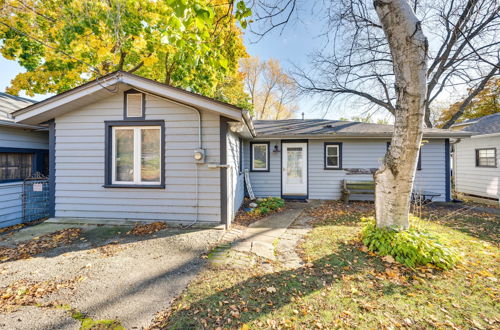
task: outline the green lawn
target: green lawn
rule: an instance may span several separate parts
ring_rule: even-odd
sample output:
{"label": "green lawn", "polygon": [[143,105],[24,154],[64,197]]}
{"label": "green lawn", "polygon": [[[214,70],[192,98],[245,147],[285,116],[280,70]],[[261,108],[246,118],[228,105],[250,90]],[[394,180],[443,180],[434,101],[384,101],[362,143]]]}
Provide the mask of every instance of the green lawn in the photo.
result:
{"label": "green lawn", "polygon": [[313,229],[300,247],[306,266],[293,270],[281,270],[277,264],[274,272],[267,272],[258,266],[248,269],[205,269],[175,303],[171,309],[160,314],[156,326],[172,328],[315,328],[351,328],[399,327],[500,328],[498,284],[498,233],[499,217],[484,213],[455,214],[449,217],[453,211],[445,209],[423,210],[423,217],[432,217],[433,221],[420,221],[416,225],[433,231],[441,235],[448,245],[458,250],[463,261],[454,269],[446,272],[426,267],[413,270],[368,252],[359,241],[360,217],[373,214],[373,205],[358,203],[347,206],[337,202],[332,202],[312,212],[316,219]]}

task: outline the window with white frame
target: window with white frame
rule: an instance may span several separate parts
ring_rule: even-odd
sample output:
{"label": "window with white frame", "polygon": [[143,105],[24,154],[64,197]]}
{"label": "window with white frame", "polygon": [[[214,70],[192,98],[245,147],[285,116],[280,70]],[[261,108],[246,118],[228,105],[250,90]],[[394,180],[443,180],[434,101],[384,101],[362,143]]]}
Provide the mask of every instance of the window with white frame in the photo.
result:
{"label": "window with white frame", "polygon": [[251,161],[252,159],[252,165],[251,167],[252,171],[269,171],[269,143],[252,143],[251,146],[252,156]]}
{"label": "window with white frame", "polygon": [[129,118],[134,118],[143,117],[143,94],[141,93],[127,93],[126,96],[126,117]]}
{"label": "window with white frame", "polygon": [[112,127],[112,184],[119,184],[156,185],[161,185],[161,169],[162,157],[161,144],[162,135],[160,126],[124,126],[122,127]]}
{"label": "window with white frame", "polygon": [[339,143],[325,143],[325,169],[340,169],[341,167],[341,144]]}
{"label": "window with white frame", "polygon": [[483,149],[476,149],[476,167],[495,167],[497,166],[496,157],[496,148],[485,148]]}

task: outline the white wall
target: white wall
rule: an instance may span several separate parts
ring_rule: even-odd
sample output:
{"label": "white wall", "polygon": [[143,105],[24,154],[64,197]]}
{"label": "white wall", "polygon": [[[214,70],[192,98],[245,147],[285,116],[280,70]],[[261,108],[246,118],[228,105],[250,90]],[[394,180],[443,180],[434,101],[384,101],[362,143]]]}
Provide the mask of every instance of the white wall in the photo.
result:
{"label": "white wall", "polygon": [[244,196],[244,183],[243,174],[239,170],[240,147],[239,142],[239,137],[233,132],[229,131],[227,135],[227,164],[231,166],[227,169],[227,176],[228,208],[227,212],[230,219],[232,219],[242,204]]}
{"label": "white wall", "polygon": [[[482,137],[464,138],[458,143],[454,145],[454,173],[455,189],[457,192],[491,198],[500,198],[500,136],[494,137]],[[475,157],[477,148],[497,148],[497,168],[481,167],[476,167]]]}
{"label": "white wall", "polygon": [[17,148],[44,149],[48,149],[48,132],[36,132],[29,130],[17,128],[6,127],[0,126],[0,147]]}
{"label": "white wall", "polygon": [[[108,98],[75,110],[56,119],[56,174],[55,213],[56,217],[111,218],[141,220],[193,221],[196,217],[195,190],[195,171],[197,165],[199,172],[199,220],[203,222],[220,222],[220,169],[208,169],[207,164],[195,165],[192,151],[198,147],[198,126],[197,114],[191,109],[148,95],[146,99],[146,120],[165,120],[165,189],[107,188],[102,187],[105,179],[104,157],[105,133],[105,121],[123,119],[123,94],[119,93]],[[207,162],[219,163],[220,159],[219,128],[220,115],[203,111],[202,116],[203,145],[207,153]]]}
{"label": "white wall", "polygon": [[[386,152],[388,140],[375,139],[314,140],[310,139],[308,143],[309,179],[309,199],[327,199],[336,200],[341,198],[341,183],[343,179],[352,180],[373,180],[372,175],[349,175],[343,170],[324,170],[324,142],[342,142],[342,168],[378,168]],[[429,140],[422,148],[422,169],[417,172],[415,182],[415,190],[423,190],[435,192],[442,194],[436,200],[445,201],[446,195],[445,139],[441,139]],[[278,144],[281,151],[281,140],[271,140],[270,172],[251,172],[250,177],[253,189],[257,197],[280,196],[281,192],[281,152],[276,153],[272,152],[274,145]],[[250,144],[245,142],[245,168],[250,168]],[[366,196],[353,196],[353,199],[371,198]]]}

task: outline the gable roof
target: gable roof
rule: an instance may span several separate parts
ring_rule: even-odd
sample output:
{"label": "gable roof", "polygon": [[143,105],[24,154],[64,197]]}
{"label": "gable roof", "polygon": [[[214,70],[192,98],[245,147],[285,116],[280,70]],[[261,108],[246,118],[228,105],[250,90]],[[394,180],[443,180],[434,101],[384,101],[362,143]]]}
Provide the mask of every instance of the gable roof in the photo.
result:
{"label": "gable roof", "polygon": [[0,92],[0,117],[4,117],[9,120],[11,114],[15,111],[22,108],[26,107],[32,104],[36,103],[36,101],[21,97],[12,95],[6,93]]}
{"label": "gable roof", "polygon": [[222,115],[231,119],[240,121],[244,120],[251,125],[250,118],[248,112],[230,104],[226,103],[204,96],[129,73],[121,71],[116,71],[67,91],[51,97],[39,102],[13,112],[16,121],[21,123],[32,124],[39,124],[71,111],[76,108],[89,104],[113,94],[132,88],[145,92],[199,109],[220,113]]}
{"label": "gable roof", "polygon": [[451,127],[464,127],[462,131],[472,132],[476,132],[480,134],[489,134],[500,133],[500,113],[496,113],[478,118],[470,119],[466,121],[458,123]]}
{"label": "gable roof", "polygon": [[[287,120],[260,120],[254,121],[257,137],[261,138],[265,137],[269,138],[288,137],[305,137],[310,136],[331,138],[332,136],[341,137],[391,137],[394,129],[393,125],[388,125],[348,121],[320,119],[289,119]],[[473,133],[467,132],[446,130],[434,128],[424,128],[424,137],[469,137]]]}
{"label": "gable roof", "polygon": [[29,125],[19,124],[21,123],[15,123],[12,117],[12,113],[19,109],[23,108],[32,104],[36,103],[36,101],[21,97],[12,95],[6,93],[0,92],[0,127],[9,127],[27,129],[33,129],[37,130],[42,128],[41,127]]}

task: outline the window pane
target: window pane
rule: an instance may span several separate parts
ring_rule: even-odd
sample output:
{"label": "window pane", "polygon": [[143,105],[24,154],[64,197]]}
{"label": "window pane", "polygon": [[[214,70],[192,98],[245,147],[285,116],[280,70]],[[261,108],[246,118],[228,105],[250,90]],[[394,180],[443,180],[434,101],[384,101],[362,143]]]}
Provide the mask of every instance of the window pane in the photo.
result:
{"label": "window pane", "polygon": [[287,175],[286,180],[288,184],[303,184],[303,153],[302,148],[298,148],[287,148]]}
{"label": "window pane", "polygon": [[267,145],[265,144],[260,144],[258,145],[253,145],[253,168],[256,169],[266,169],[267,167],[267,163],[266,165],[267,159]]}
{"label": "window pane", "polygon": [[28,177],[32,174],[32,159],[33,155],[24,153],[0,153],[0,180],[20,180],[24,179]]}
{"label": "window pane", "polygon": [[328,156],[327,159],[327,166],[330,167],[338,167],[338,157],[336,156]]}
{"label": "window pane", "polygon": [[115,129],[115,142],[116,150],[115,161],[116,181],[121,181],[130,182],[134,181],[134,129]]}
{"label": "window pane", "polygon": [[328,146],[327,149],[327,154],[330,156],[337,156],[338,152],[338,148],[335,146]]}
{"label": "window pane", "polygon": [[160,182],[161,161],[160,156],[160,129],[141,129],[141,182]]}

